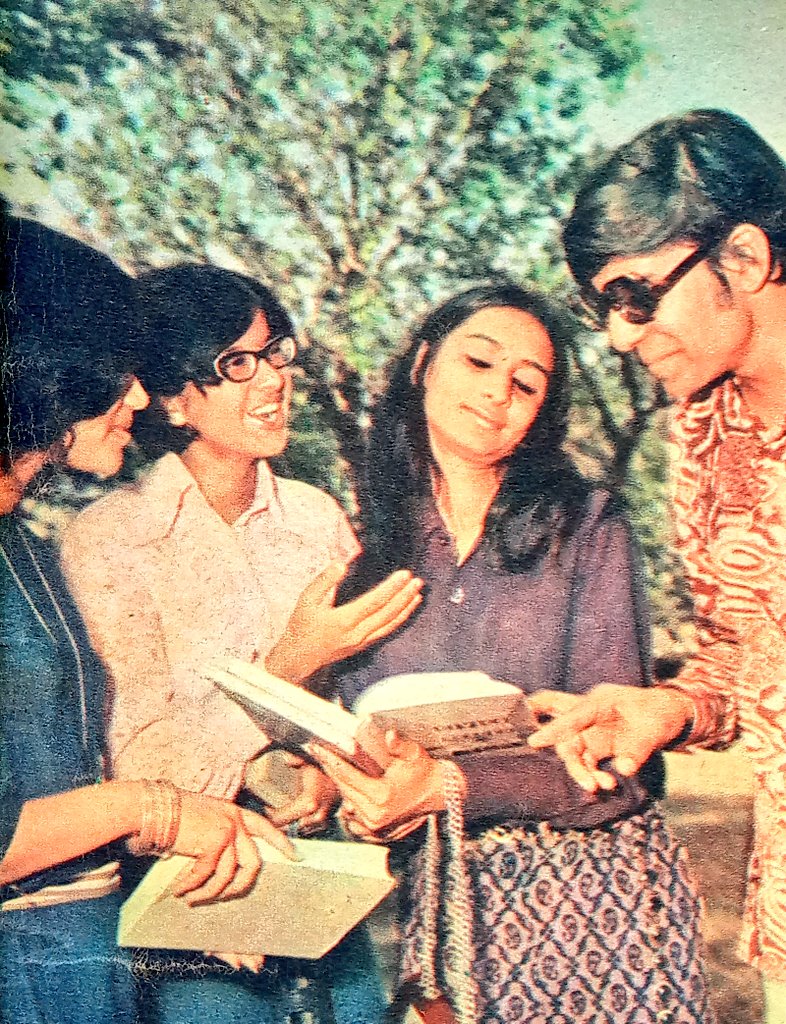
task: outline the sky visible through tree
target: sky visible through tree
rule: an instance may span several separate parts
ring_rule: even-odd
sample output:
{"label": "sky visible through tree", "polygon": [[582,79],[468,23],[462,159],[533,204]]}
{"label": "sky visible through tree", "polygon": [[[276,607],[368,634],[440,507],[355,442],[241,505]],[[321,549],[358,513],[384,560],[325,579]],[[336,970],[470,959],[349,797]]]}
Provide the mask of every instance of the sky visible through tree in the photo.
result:
{"label": "sky visible through tree", "polygon": [[602,145],[614,145],[627,139],[655,119],[695,107],[723,107],[747,119],[782,154],[786,155],[786,97],[783,90],[783,69],[786,64],[786,2],[782,0],[658,0],[641,0],[639,13],[634,19],[648,52],[647,65],[628,82],[618,100],[595,104],[588,115],[596,138]]}

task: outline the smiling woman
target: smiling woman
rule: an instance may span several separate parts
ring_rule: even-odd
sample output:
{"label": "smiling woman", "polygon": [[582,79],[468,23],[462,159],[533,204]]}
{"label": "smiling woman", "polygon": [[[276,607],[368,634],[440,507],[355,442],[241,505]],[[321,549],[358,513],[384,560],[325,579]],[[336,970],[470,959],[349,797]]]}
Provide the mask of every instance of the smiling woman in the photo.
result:
{"label": "smiling woman", "polygon": [[[396,558],[426,580],[429,589],[418,615],[343,672],[338,685],[347,704],[386,675],[482,670],[531,694],[553,689],[567,708],[608,674],[634,688],[646,685],[648,675],[646,623],[634,551],[625,519],[614,499],[581,479],[563,450],[569,402],[568,353],[571,325],[546,299],[524,289],[501,285],[473,289],[451,299],[428,317],[393,370],[391,382],[374,412],[366,551],[357,575],[365,585]],[[669,833],[657,804],[662,766],[657,758],[621,789],[587,799],[552,751],[546,760],[530,750],[487,751],[438,761],[415,743],[390,735],[391,764],[381,779],[370,779],[326,751],[318,757],[344,795],[342,813],[354,835],[380,843],[408,838],[399,991],[418,1002],[430,1021],[487,1024],[509,1019],[523,1022],[661,1019],[680,1024],[711,1024],[698,935],[698,899],[682,850]]]}
{"label": "smiling woman", "polygon": [[[306,484],[274,475],[266,461],[286,448],[296,342],[291,318],[270,291],[248,277],[205,265],[181,265],[142,276],[138,293],[146,321],[140,375],[153,398],[138,435],[149,453],[163,454],[139,481],[104,498],[85,511],[63,541],[63,561],[95,643],[114,683],[108,736],[113,770],[121,779],[164,778],[190,791],[254,802],[255,758],[268,746],[268,737],[241,709],[203,676],[204,666],[225,655],[267,662],[270,669],[299,681],[395,629],[419,603],[420,582],[409,573],[398,573],[350,605],[334,608],[335,586],[360,548],[344,513],[330,496]],[[385,1005],[360,939],[353,958],[342,949],[314,970],[297,962],[268,962],[263,978],[218,974],[215,962],[188,962],[159,976],[147,992],[155,1000],[160,1024],[207,1020],[281,1024],[295,1011],[311,1012],[316,1024],[328,1015],[326,978],[344,992],[337,1024],[377,1024]],[[314,767],[300,765],[303,795],[276,812],[277,824],[300,823],[305,829],[323,826],[336,792]],[[312,984],[298,985],[307,974]]]}
{"label": "smiling woman", "polygon": [[[478,311],[446,337],[435,358],[429,362],[426,374],[426,394],[425,409],[431,443],[439,462],[449,449],[458,448],[471,463],[498,465],[513,452],[529,430],[545,398],[549,378],[554,362],[552,346],[545,328],[530,314],[512,307],[492,307]],[[424,360],[429,350],[424,344],[422,351]]]}
{"label": "smiling woman", "polygon": [[135,377],[128,377],[121,387],[121,394],[107,411],[94,418],[77,422],[69,429],[65,443],[68,450],[68,464],[71,468],[105,478],[115,475],[122,466],[125,450],[132,440],[131,430],[135,414],[148,406],[149,399],[143,387]]}
{"label": "smiling woman", "polygon": [[254,882],[261,861],[249,833],[263,835],[290,856],[292,846],[267,820],[226,803],[205,799],[153,782],[104,781],[104,729],[105,677],[58,567],[55,553],[33,536],[15,511],[26,487],[49,461],[106,477],[120,470],[134,412],[147,404],[147,396],[134,376],[136,347],[131,282],[107,257],[73,240],[28,221],[4,220],[3,365],[0,443],[0,622],[3,631],[0,670],[0,927],[3,969],[0,973],[0,1020],[29,1024],[107,1024],[130,1024],[138,1020],[136,987],[125,952],[116,948],[115,932],[120,901],[120,839],[128,837],[135,852],[160,853],[173,850],[195,858],[179,892],[193,902],[240,895]]}

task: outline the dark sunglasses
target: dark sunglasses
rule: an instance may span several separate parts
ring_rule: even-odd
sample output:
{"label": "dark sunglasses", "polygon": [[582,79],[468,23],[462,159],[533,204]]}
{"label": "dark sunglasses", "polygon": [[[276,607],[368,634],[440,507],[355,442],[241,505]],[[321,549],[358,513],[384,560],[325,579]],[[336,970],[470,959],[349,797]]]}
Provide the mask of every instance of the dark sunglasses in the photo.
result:
{"label": "dark sunglasses", "polygon": [[718,243],[718,239],[714,237],[703,243],[692,253],[677,265],[661,283],[653,284],[646,280],[622,276],[609,281],[600,292],[593,288],[583,290],[581,294],[582,303],[589,314],[595,327],[601,329],[605,328],[611,311],[617,312],[625,321],[634,324],[644,324],[653,321],[660,301],[671,289],[696,266],[704,260]]}
{"label": "dark sunglasses", "polygon": [[214,362],[213,367],[216,374],[221,378],[230,382],[241,383],[251,380],[255,376],[260,361],[265,361],[277,371],[289,365],[295,360],[297,353],[297,343],[292,337],[279,337],[271,340],[260,351],[251,351],[231,349],[220,354]]}

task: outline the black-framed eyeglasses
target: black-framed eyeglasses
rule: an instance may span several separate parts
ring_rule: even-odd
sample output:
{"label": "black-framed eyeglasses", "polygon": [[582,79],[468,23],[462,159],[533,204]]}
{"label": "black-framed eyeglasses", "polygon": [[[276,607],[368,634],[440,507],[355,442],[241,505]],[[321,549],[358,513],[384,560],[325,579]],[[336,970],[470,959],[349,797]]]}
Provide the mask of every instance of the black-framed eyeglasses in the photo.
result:
{"label": "black-framed eyeglasses", "polygon": [[247,382],[255,376],[260,361],[265,361],[277,371],[293,363],[297,354],[297,344],[294,338],[287,336],[274,338],[267,343],[261,350],[253,351],[230,349],[220,354],[214,362],[213,367],[216,374],[222,379],[236,383]]}
{"label": "black-framed eyeglasses", "polygon": [[646,280],[622,276],[612,279],[599,291],[593,288],[583,290],[581,296],[582,302],[597,329],[604,329],[611,311],[617,312],[628,323],[640,325],[651,322],[655,317],[658,305],[667,293],[698,264],[705,260],[718,243],[718,238],[714,237],[703,243],[692,253],[679,263],[663,281],[654,284]]}

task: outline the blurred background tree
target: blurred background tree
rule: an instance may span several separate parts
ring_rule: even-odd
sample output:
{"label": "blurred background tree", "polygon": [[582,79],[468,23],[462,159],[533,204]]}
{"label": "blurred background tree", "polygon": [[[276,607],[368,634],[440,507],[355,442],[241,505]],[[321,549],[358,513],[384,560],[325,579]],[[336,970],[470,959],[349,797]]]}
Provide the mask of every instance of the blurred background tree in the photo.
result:
{"label": "blurred background tree", "polygon": [[[558,229],[589,151],[582,111],[605,92],[619,90],[643,57],[624,0],[501,0],[371,0],[366,5],[338,0],[194,0],[188,5],[166,0],[132,4],[85,0],[20,0],[2,12],[3,122],[15,141],[5,158],[6,192],[25,172],[42,182],[48,206],[21,205],[48,220],[54,204],[69,229],[108,251],[131,269],[184,259],[214,262],[250,273],[274,287],[296,315],[303,347],[303,372],[296,398],[296,432],[286,459],[289,471],[337,493],[350,508],[362,495],[362,467],[368,411],[388,360],[425,309],[458,289],[500,275],[533,282],[564,300],[570,291],[560,254]],[[678,575],[667,551],[662,424],[649,428],[662,402],[629,359],[619,365],[602,338],[581,331],[575,344],[576,402],[571,444],[582,469],[626,492],[643,543],[661,631],[676,637],[684,606]]]}

